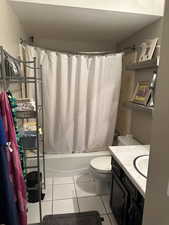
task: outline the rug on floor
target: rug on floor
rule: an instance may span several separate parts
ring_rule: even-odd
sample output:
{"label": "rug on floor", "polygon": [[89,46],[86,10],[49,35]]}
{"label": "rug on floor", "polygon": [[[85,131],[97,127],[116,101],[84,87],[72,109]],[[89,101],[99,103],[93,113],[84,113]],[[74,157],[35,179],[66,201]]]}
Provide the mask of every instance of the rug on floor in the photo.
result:
{"label": "rug on floor", "polygon": [[101,218],[99,213],[96,211],[89,211],[91,212],[73,213],[67,214],[49,215],[44,217],[43,220],[42,225],[87,225],[85,224],[92,225],[102,225],[102,223],[103,219]]}

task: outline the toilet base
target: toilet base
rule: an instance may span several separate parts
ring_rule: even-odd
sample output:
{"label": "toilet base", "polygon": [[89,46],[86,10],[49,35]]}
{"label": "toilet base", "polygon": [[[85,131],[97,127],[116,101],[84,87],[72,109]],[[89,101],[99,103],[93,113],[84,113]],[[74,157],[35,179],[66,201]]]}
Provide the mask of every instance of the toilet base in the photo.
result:
{"label": "toilet base", "polygon": [[104,180],[101,180],[101,181],[97,179],[96,180],[96,190],[97,194],[101,195],[104,194],[110,194],[111,190],[111,182],[104,182]]}
{"label": "toilet base", "polygon": [[111,190],[111,173],[100,174],[96,172],[93,168],[89,168],[91,169],[91,172],[93,176],[95,179],[96,186],[96,190],[97,194],[101,195],[102,194],[110,194]]}

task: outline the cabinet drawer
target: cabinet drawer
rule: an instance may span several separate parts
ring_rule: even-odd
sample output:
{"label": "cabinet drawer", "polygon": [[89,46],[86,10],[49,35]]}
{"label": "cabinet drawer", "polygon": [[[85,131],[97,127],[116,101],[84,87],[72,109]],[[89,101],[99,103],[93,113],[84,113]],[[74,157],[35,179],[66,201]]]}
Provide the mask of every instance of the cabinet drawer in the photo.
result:
{"label": "cabinet drawer", "polygon": [[113,173],[114,172],[118,177],[122,177],[123,175],[123,171],[119,165],[114,159],[112,156],[112,161],[111,161]]}
{"label": "cabinet drawer", "polygon": [[127,218],[128,200],[128,192],[122,182],[120,178],[116,175],[114,171],[112,171],[113,176],[112,185],[111,193],[110,204],[112,211],[115,217],[117,222],[118,222],[118,225],[127,225],[126,222],[127,222]]}

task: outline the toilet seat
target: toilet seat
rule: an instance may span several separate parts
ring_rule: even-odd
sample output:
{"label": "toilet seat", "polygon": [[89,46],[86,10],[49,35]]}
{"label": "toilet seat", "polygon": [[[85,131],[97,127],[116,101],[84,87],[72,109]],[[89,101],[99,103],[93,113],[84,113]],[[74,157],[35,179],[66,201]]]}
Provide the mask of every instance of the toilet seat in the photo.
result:
{"label": "toilet seat", "polygon": [[91,159],[90,166],[98,172],[101,173],[111,173],[111,156],[103,156],[105,157],[100,157],[94,158],[92,161]]}

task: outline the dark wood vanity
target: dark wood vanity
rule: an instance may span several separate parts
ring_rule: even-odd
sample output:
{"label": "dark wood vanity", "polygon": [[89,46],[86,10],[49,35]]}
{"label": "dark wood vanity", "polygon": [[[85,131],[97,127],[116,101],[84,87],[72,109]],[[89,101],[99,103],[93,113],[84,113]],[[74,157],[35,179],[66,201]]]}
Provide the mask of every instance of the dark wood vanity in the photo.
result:
{"label": "dark wood vanity", "polygon": [[142,225],[143,212],[144,206],[144,199],[143,197],[137,189],[131,182],[127,175],[126,175],[124,171],[113,157],[112,158],[112,183],[111,192],[110,205],[113,213],[118,224],[119,225]]}

